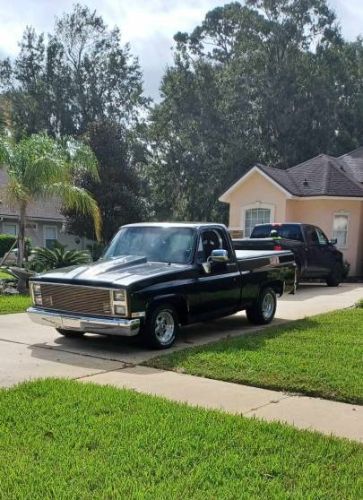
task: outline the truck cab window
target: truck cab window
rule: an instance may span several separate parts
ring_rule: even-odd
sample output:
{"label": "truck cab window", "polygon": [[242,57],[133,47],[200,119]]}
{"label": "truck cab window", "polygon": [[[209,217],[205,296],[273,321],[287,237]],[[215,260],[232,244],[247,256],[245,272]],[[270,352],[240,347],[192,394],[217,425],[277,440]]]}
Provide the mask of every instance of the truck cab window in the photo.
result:
{"label": "truck cab window", "polygon": [[319,244],[324,246],[328,244],[328,240],[324,233],[318,228],[315,228],[315,229],[317,236]]}
{"label": "truck cab window", "polygon": [[317,245],[319,244],[319,241],[317,233],[314,226],[306,226],[306,236],[308,244]]}
{"label": "truck cab window", "polygon": [[213,250],[216,249],[223,249],[227,250],[230,256],[230,251],[225,235],[222,235],[219,230],[215,229],[207,230],[202,232],[199,242],[197,259],[199,263],[208,261],[206,260],[210,257]]}

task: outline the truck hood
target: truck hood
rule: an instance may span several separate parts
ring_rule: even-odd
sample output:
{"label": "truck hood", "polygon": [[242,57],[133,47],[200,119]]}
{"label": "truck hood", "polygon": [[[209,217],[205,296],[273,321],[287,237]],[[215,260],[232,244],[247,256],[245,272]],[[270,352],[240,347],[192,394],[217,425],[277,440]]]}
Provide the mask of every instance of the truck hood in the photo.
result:
{"label": "truck hood", "polygon": [[128,286],[136,282],[140,281],[160,275],[159,276],[183,270],[191,266],[179,264],[171,264],[159,262],[148,262],[145,257],[135,256],[123,256],[118,258],[109,260],[101,260],[88,265],[75,266],[58,269],[38,275],[35,279],[40,281],[63,282],[71,282],[74,284],[104,285],[119,286]]}

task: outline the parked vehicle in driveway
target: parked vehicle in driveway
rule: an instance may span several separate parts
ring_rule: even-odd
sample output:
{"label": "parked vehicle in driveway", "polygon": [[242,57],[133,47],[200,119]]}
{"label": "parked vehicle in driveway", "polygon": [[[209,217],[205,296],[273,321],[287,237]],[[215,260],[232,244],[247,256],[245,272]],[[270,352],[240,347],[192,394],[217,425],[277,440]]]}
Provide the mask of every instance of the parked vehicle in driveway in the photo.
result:
{"label": "parked vehicle in driveway", "polygon": [[38,323],[53,326],[64,336],[78,336],[87,333],[130,336],[141,335],[150,347],[165,348],[172,346],[181,325],[216,318],[245,310],[250,321],[257,324],[267,324],[274,318],[276,307],[276,294],[281,295],[294,289],[295,283],[295,263],[293,254],[289,251],[234,251],[226,226],[218,224],[199,224],[150,223],[123,226],[114,238],[102,258],[97,263],[55,270],[38,276],[31,281],[33,305],[28,311],[32,320]]}
{"label": "parked vehicle in driveway", "polygon": [[307,278],[317,278],[324,279],[328,286],[338,286],[344,278],[344,270],[343,255],[335,246],[336,240],[328,240],[323,231],[319,227],[309,224],[293,223],[271,224],[260,224],[255,226],[251,234],[250,238],[238,239],[233,240],[233,244],[234,248],[239,250],[243,249],[266,250],[289,250],[294,253],[297,267],[297,281]]}

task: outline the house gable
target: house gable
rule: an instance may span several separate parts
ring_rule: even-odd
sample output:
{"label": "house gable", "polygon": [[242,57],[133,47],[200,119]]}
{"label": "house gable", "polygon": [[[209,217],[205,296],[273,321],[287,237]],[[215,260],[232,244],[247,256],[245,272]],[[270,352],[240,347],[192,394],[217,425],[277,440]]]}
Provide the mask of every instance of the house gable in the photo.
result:
{"label": "house gable", "polygon": [[293,195],[278,182],[266,173],[265,168],[261,165],[256,165],[249,170],[235,183],[224,193],[219,197],[219,201],[229,203],[231,198],[235,192],[239,191],[242,186],[252,177],[258,175],[261,179],[261,177],[266,181],[272,185],[279,191],[289,198]]}
{"label": "house gable", "polygon": [[291,195],[274,182],[265,174],[257,168],[251,169],[241,182],[229,193],[226,203],[230,203],[230,228],[237,230],[245,229],[246,213],[247,210],[256,209],[270,210],[271,220],[283,220],[285,217],[286,205],[286,201]]}

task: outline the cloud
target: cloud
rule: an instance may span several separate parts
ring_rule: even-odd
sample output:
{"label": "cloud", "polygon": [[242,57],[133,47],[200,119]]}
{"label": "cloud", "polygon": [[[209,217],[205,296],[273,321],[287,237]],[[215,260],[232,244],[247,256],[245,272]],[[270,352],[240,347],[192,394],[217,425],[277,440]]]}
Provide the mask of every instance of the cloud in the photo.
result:
{"label": "cloud", "polygon": [[[105,0],[101,2],[96,0],[79,1],[96,10],[110,27],[118,26],[121,31],[123,43],[130,42],[132,53],[138,56],[144,73],[145,93],[157,98],[160,81],[165,68],[172,60],[173,35],[178,31],[190,31],[202,21],[207,11],[228,2],[213,0]],[[26,25],[33,25],[38,32],[45,32],[53,30],[54,16],[61,16],[63,12],[70,11],[75,0],[0,0],[0,17],[1,21],[0,40],[0,54],[13,57],[17,54],[19,41]],[[336,11],[340,20],[344,36],[353,40],[363,29],[363,0],[331,0],[330,4]]]}

